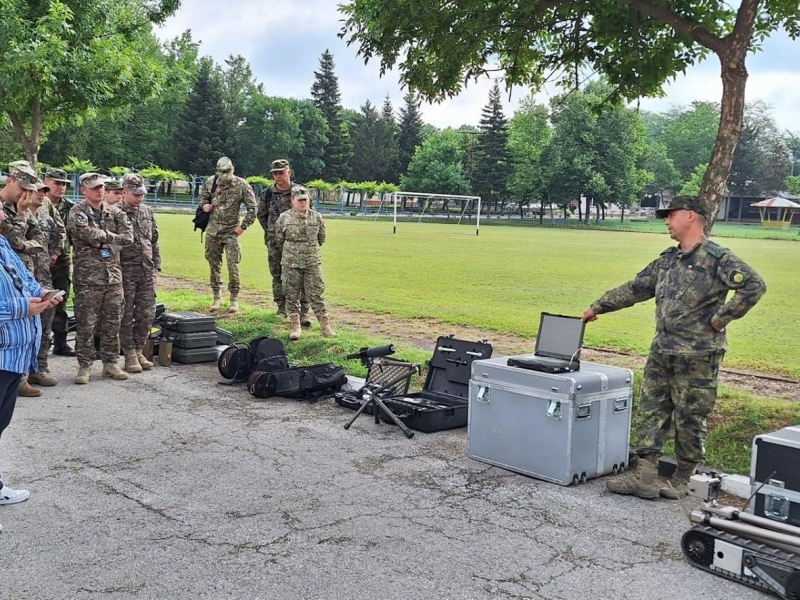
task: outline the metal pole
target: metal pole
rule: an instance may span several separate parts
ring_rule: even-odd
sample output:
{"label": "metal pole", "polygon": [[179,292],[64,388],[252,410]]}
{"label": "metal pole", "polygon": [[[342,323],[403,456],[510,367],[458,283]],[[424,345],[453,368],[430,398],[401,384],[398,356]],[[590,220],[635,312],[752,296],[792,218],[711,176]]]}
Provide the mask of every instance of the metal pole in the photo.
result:
{"label": "metal pole", "polygon": [[480,226],[481,208],[482,204],[482,200],[479,196],[478,199],[478,206],[476,222],[476,236],[480,235],[479,234]]}
{"label": "metal pole", "polygon": [[396,192],[394,193],[393,194],[393,234],[396,234],[397,216],[397,205],[398,197]]}

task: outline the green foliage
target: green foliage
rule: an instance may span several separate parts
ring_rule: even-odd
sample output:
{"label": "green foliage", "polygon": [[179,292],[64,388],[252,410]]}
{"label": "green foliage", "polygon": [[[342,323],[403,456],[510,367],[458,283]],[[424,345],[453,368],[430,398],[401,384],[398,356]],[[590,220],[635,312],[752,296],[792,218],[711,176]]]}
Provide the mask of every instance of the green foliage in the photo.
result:
{"label": "green foliage", "polygon": [[78,158],[74,156],[68,156],[68,162],[64,164],[61,168],[68,173],[79,173],[79,174],[96,171],[97,167],[91,161]]}
{"label": "green foliage", "polygon": [[401,177],[400,188],[406,191],[415,191],[442,194],[469,195],[471,190],[470,185],[464,174],[462,164],[463,152],[461,146],[459,133],[451,129],[447,129],[442,132],[431,136],[418,148],[408,168],[407,174]]}
{"label": "green foliage", "polygon": [[706,171],[708,167],[708,164],[701,164],[696,167],[694,171],[677,194],[680,195],[686,195],[695,197],[699,196],[701,184]]}
{"label": "green foliage", "polygon": [[316,180],[309,181],[306,185],[307,188],[319,190],[321,192],[333,192],[337,189],[337,185],[333,183],[327,182],[320,179],[314,179]]}
{"label": "green foliage", "polygon": [[356,114],[350,128],[354,149],[351,161],[353,178],[360,181],[365,180],[383,180],[397,178],[397,165],[398,149],[395,131],[395,126],[390,103],[387,97],[383,111],[380,115],[368,100],[361,108],[361,112]]}
{"label": "green foliage", "polygon": [[314,73],[315,79],[311,91],[313,102],[322,114],[328,126],[327,139],[324,152],[325,164],[322,173],[323,177],[330,180],[347,178],[350,174],[350,167],[349,162],[353,152],[353,147],[348,129],[342,118],[342,111],[338,80],[334,72],[333,55],[326,49],[320,58],[320,69]]}
{"label": "green foliage", "polygon": [[185,174],[175,171],[162,169],[162,168],[156,165],[151,165],[139,171],[139,173],[142,177],[156,181],[171,182],[182,180],[188,180],[188,178]]}
{"label": "green foliage", "polygon": [[518,110],[510,121],[508,148],[514,169],[510,176],[508,186],[512,196],[520,206],[533,201],[541,201],[545,190],[545,170],[541,168],[540,157],[552,138],[553,133],[548,123],[549,117],[547,107],[537,104],[532,95],[522,100]]}
{"label": "green foliage", "polygon": [[710,102],[694,102],[688,107],[678,107],[668,112],[666,116],[667,122],[660,140],[665,145],[682,180],[687,180],[700,164],[708,164],[719,127],[719,104]]}
{"label": "green foliage", "polygon": [[788,176],[784,181],[784,185],[785,189],[791,193],[796,195],[800,194],[800,175]]}
{"label": "green foliage", "polygon": [[490,91],[488,104],[483,108],[480,122],[476,158],[476,169],[471,179],[473,193],[481,196],[487,208],[494,202],[496,209],[500,201],[505,200],[507,193],[507,183],[512,170],[512,166],[507,146],[509,137],[507,121],[504,115],[501,101],[499,85],[497,81]]}
{"label": "green foliage", "polygon": [[124,175],[130,171],[131,170],[126,167],[120,166],[113,166],[115,167],[110,167],[108,170],[114,175],[118,177],[120,177]]}
{"label": "green foliage", "polygon": [[422,144],[424,137],[422,131],[423,123],[420,111],[420,102],[413,93],[409,92],[404,97],[404,105],[400,110],[400,116],[398,140],[399,162],[399,172],[401,175],[406,173],[409,165],[414,156],[417,147]]}
{"label": "green foliage", "polygon": [[246,178],[246,181],[251,184],[256,184],[261,186],[264,188],[272,186],[275,182],[271,179],[260,175],[251,175]]}

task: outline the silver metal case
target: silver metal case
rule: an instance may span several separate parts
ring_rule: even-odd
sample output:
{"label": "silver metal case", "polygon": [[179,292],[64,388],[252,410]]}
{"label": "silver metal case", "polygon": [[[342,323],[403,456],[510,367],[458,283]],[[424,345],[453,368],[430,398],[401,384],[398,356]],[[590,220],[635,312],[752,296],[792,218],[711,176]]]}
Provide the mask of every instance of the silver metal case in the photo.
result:
{"label": "silver metal case", "polygon": [[751,489],[754,494],[750,504],[750,513],[795,526],[800,526],[800,465],[800,426],[792,426],[773,432],[755,436],[753,440],[750,477]]}
{"label": "silver metal case", "polygon": [[633,375],[631,370],[582,361],[580,371],[554,374],[507,366],[508,356],[473,362],[470,382],[468,422],[468,454],[470,458],[561,485],[568,485],[621,470],[627,466],[631,417]]}

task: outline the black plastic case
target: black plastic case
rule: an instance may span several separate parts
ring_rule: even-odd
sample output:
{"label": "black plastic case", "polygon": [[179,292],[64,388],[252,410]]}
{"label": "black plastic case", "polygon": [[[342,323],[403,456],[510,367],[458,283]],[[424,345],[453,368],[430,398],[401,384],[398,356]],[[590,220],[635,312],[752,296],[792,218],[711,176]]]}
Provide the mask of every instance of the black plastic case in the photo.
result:
{"label": "black plastic case", "polygon": [[180,363],[187,364],[209,362],[216,362],[218,359],[218,348],[215,346],[203,348],[193,348],[189,349],[177,347],[173,347],[172,356],[172,361]]}
{"label": "black plastic case", "polygon": [[473,342],[446,337],[440,337],[437,341],[432,357],[429,361],[425,384],[422,391],[388,398],[382,402],[405,424],[411,429],[428,433],[466,426],[468,421],[468,396],[472,361],[491,358],[493,347],[487,342]]}
{"label": "black plastic case", "polygon": [[170,329],[166,329],[166,337],[172,340],[175,348],[191,349],[196,348],[207,348],[217,345],[217,331],[207,331],[187,333],[181,333],[175,332]]}
{"label": "black plastic case", "polygon": [[193,312],[176,312],[174,313],[165,313],[161,319],[164,328],[176,333],[215,332],[215,317]]}

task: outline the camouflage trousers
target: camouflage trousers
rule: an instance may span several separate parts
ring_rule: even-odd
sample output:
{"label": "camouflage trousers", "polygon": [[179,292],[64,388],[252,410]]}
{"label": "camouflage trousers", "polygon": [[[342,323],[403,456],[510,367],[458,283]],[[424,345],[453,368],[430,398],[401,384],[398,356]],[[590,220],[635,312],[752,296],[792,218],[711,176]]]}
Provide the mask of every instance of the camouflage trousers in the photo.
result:
{"label": "camouflage trousers", "polygon": [[223,252],[226,256],[229,279],[228,291],[232,294],[238,294],[241,287],[238,264],[241,259],[241,249],[238,238],[235,234],[221,236],[205,235],[205,257],[210,267],[210,282],[213,293],[221,292],[222,286],[222,266]]}
{"label": "camouflage trousers", "polygon": [[121,284],[105,285],[75,286],[74,309],[76,324],[75,351],[80,366],[90,366],[95,358],[94,335],[96,327],[100,337],[100,351],[103,362],[116,362],[119,356],[119,332],[124,306],[123,288]]}
{"label": "camouflage trousers", "polygon": [[69,254],[61,255],[51,269],[53,289],[62,290],[66,292],[62,302],[56,306],[52,329],[55,335],[57,343],[65,343],[68,326],[68,319],[66,308],[71,286],[71,260]]}
{"label": "camouflage trousers", "polygon": [[704,445],[707,435],[707,420],[714,408],[717,395],[717,379],[719,367],[724,351],[702,355],[670,355],[651,352],[645,365],[642,391],[638,409],[637,450],[638,455],[660,454],[674,426],[675,432],[675,451],[678,458],[693,463],[703,462],[705,453]]}
{"label": "camouflage trousers", "polygon": [[[281,253],[280,247],[276,244],[273,237],[269,237],[267,243],[267,254],[269,269],[272,279],[273,300],[279,307],[286,304],[286,300],[283,289],[282,276]],[[301,306],[301,314],[307,314],[309,309],[309,305],[304,288],[301,292],[300,302]]]}
{"label": "camouflage trousers", "polygon": [[287,314],[300,314],[301,306],[301,297],[304,291],[316,317],[328,316],[323,297],[325,286],[321,265],[317,265],[302,269],[291,268],[284,266],[281,274]]}
{"label": "camouflage trousers", "polygon": [[[55,307],[45,311],[41,314],[42,336],[40,349],[37,355],[38,368],[40,372],[44,372],[49,368],[48,361],[48,357],[51,341],[51,336],[56,309]],[[61,289],[54,287],[51,276],[50,268],[37,265],[35,277],[40,285],[46,289]],[[61,306],[64,302],[58,304],[57,306]]]}
{"label": "camouflage trousers", "polygon": [[147,339],[155,317],[155,280],[152,272],[148,267],[141,266],[130,269],[124,269],[123,275],[124,310],[119,330],[120,343],[123,350],[142,349]]}

